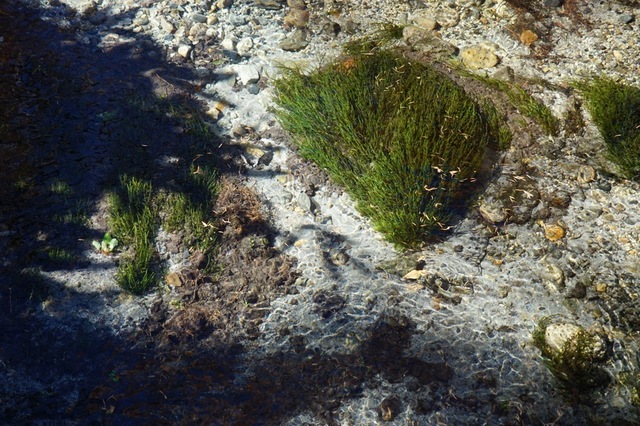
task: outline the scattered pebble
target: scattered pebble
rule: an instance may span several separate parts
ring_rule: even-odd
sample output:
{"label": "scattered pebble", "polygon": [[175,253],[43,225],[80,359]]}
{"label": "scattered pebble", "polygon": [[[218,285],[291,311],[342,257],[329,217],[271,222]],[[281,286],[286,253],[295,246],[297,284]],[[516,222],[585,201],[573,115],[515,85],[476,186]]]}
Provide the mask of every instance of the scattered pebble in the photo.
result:
{"label": "scattered pebble", "polygon": [[236,44],[236,51],[239,55],[244,56],[248,55],[254,45],[253,39],[249,37],[245,37]]}
{"label": "scattered pebble", "polygon": [[558,225],[552,225],[544,225],[545,237],[550,241],[554,242],[558,241],[563,238],[566,234],[565,229]]}
{"label": "scattered pebble", "polygon": [[178,48],[178,52],[180,55],[181,56],[187,59],[192,51],[192,46],[188,45],[182,45]]}

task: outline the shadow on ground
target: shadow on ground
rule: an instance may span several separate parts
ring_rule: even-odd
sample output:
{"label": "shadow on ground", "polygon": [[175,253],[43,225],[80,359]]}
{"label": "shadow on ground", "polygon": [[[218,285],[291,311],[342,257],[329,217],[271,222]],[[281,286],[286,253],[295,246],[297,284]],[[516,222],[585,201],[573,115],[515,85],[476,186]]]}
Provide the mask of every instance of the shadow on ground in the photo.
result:
{"label": "shadow on ground", "polygon": [[[269,424],[281,422],[302,409],[309,409],[329,421],[340,400],[360,395],[365,382],[378,373],[391,380],[400,380],[408,374],[417,377],[421,385],[431,386],[448,380],[453,372],[446,366],[403,357],[402,350],[408,346],[413,327],[402,322],[381,320],[353,354],[331,358],[306,350],[303,336],[291,337],[294,350],[256,360],[249,346],[259,335],[258,327],[270,300],[293,290],[296,276],[292,261],[266,245],[273,234],[266,221],[241,207],[256,201],[230,177],[222,215],[227,228],[220,251],[222,271],[215,277],[204,276],[197,270],[188,271],[177,301],[181,309],[171,309],[167,300],[158,295],[149,320],[138,330],[116,330],[98,320],[120,300],[120,290],[91,291],[93,263],[86,255],[92,239],[102,238],[95,228],[106,227],[103,196],[124,173],[151,181],[154,187],[180,191],[192,166],[209,162],[231,177],[239,172],[228,151],[218,150],[221,140],[201,138],[206,119],[200,104],[189,95],[216,74],[211,70],[194,71],[187,66],[163,62],[163,50],[146,37],[117,30],[108,38],[76,38],[78,27],[71,10],[56,21],[71,23],[63,27],[51,22],[43,11],[18,2],[0,7],[3,42],[0,46],[0,100],[3,106],[0,116],[0,156],[5,161],[0,176],[0,249],[2,253],[2,274],[0,278],[0,417],[11,424],[65,421],[116,424],[180,423],[185,424]],[[83,289],[74,289],[42,272],[83,272],[88,277]],[[234,303],[215,304],[221,298]],[[114,16],[115,23],[126,16]]]}

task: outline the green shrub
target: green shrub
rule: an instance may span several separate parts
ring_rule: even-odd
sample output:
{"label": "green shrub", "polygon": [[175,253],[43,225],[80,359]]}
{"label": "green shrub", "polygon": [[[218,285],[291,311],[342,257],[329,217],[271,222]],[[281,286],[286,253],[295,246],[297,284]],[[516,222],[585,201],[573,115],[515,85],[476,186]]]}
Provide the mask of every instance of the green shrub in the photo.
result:
{"label": "green shrub", "polygon": [[601,77],[573,84],[585,99],[589,111],[595,124],[599,129],[604,139],[610,160],[619,165],[624,176],[633,179],[638,179],[640,175],[640,88],[630,86],[618,83],[609,78]]}
{"label": "green shrub", "polygon": [[451,81],[428,66],[402,58],[390,51],[375,49],[358,53],[324,67],[308,75],[296,69],[284,69],[284,77],[275,82],[278,117],[284,128],[292,134],[302,156],[313,161],[326,170],[333,180],[344,187],[356,201],[358,209],[372,220],[374,226],[392,242],[403,247],[414,248],[448,228],[454,212],[468,201],[470,183],[483,164],[487,144],[498,140],[499,127],[494,114],[492,118],[460,88]]}

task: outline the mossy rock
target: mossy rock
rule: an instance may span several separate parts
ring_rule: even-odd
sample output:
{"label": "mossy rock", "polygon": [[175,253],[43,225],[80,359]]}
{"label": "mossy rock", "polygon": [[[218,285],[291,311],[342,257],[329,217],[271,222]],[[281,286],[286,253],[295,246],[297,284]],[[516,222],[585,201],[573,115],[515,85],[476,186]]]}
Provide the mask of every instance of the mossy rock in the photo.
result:
{"label": "mossy rock", "polygon": [[602,364],[610,357],[611,347],[610,342],[604,337],[599,334],[589,331],[577,325],[562,321],[556,321],[546,316],[538,324],[533,333],[533,341],[535,346],[539,348],[545,360],[547,366],[563,387],[576,391],[583,391],[607,384],[610,378],[602,368]]}
{"label": "mossy rock", "polygon": [[480,105],[449,79],[426,64],[410,61],[392,50],[374,49],[351,49],[352,54],[308,74],[296,69],[286,69],[282,78],[275,82],[278,118],[286,130],[290,132],[302,156],[323,168],[335,182],[344,187],[356,201],[359,211],[371,219],[375,228],[385,235],[388,240],[403,248],[416,248],[433,238],[441,236],[464,211],[480,185],[476,181],[478,173],[486,164],[488,146],[496,146],[500,135],[499,114],[489,105]]}

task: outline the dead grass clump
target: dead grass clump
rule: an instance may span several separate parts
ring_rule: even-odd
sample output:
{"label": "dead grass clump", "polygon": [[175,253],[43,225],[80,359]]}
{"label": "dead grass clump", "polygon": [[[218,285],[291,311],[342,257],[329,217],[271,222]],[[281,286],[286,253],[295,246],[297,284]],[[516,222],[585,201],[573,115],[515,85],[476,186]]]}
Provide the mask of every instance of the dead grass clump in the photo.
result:
{"label": "dead grass clump", "polygon": [[217,219],[217,226],[221,233],[226,238],[240,239],[245,236],[251,233],[259,232],[266,227],[266,222],[262,214],[260,201],[256,193],[252,190],[240,184],[236,179],[228,178],[223,178],[220,183],[221,188],[214,209]]}

